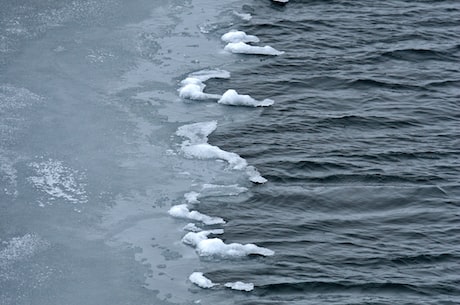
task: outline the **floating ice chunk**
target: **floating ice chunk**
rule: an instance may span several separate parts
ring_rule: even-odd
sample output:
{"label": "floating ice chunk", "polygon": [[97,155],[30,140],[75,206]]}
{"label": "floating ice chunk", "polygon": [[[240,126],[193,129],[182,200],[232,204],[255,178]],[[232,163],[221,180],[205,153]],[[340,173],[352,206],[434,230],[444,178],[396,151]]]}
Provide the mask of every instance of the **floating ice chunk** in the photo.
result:
{"label": "floating ice chunk", "polygon": [[255,254],[255,255],[270,256],[274,255],[274,251],[269,249],[257,246],[254,244],[241,244],[237,243],[225,244],[221,239],[217,238],[212,238],[210,239],[206,238],[199,241],[196,245],[196,249],[197,253],[201,256],[210,256],[233,257],[237,257]]}
{"label": "floating ice chunk", "polygon": [[202,70],[189,74],[189,78],[194,78],[199,80],[202,82],[204,82],[212,78],[219,78],[226,79],[230,78],[231,75],[229,71],[218,69],[204,69],[206,70]]}
{"label": "floating ice chunk", "polygon": [[188,203],[199,203],[199,201],[198,199],[201,194],[197,192],[193,191],[192,191],[185,194],[184,195],[185,198]]}
{"label": "floating ice chunk", "polygon": [[225,222],[222,218],[218,217],[212,217],[201,213],[197,211],[190,211],[187,206],[186,204],[179,204],[181,205],[176,205],[170,208],[168,212],[171,216],[179,218],[183,218],[188,219],[200,221],[207,225],[222,224],[226,223]]}
{"label": "floating ice chunk", "polygon": [[196,285],[202,288],[211,288],[215,286],[217,284],[215,284],[209,279],[204,276],[202,272],[194,272],[189,276],[189,280]]}
{"label": "floating ice chunk", "polygon": [[246,172],[249,177],[249,180],[254,183],[262,184],[267,182],[267,179],[262,176],[261,175],[256,168],[252,166],[248,166],[246,169]]}
{"label": "floating ice chunk", "polygon": [[190,140],[189,144],[199,144],[208,142],[208,137],[212,132],[216,130],[217,126],[217,121],[209,121],[207,122],[202,122],[190,124],[179,127],[176,133],[178,136],[182,136],[187,138]]}
{"label": "floating ice chunk", "polygon": [[228,71],[217,69],[214,70],[205,70],[199,71],[192,73],[185,79],[181,81],[181,87],[178,89],[180,97],[195,100],[219,99],[220,95],[216,94],[212,94],[204,93],[205,86],[204,82],[212,78],[229,78],[230,74]]}
{"label": "floating ice chunk", "polygon": [[216,146],[205,143],[202,144],[188,145],[183,145],[182,149],[186,156],[190,158],[195,158],[203,160],[215,159],[219,159],[227,161],[232,168],[237,170],[241,170],[247,168],[247,161],[235,153],[225,151]]}
{"label": "floating ice chunk", "polygon": [[273,0],[271,1],[277,3],[281,4],[285,4],[289,2],[289,0]]}
{"label": "floating ice chunk", "polygon": [[[230,185],[225,185],[207,184],[203,184],[202,188],[203,196],[235,196],[247,191],[249,190],[245,187],[242,187],[236,184]],[[249,165],[248,168],[250,167]]]}
{"label": "floating ice chunk", "polygon": [[210,121],[204,122],[190,124],[179,127],[176,133],[178,136],[182,136],[190,139],[182,142],[181,149],[187,158],[195,158],[203,160],[218,159],[227,161],[232,169],[239,170],[246,170],[250,180],[255,183],[263,183],[267,181],[254,167],[248,166],[247,161],[235,153],[225,151],[216,146],[211,145],[207,143],[208,137],[217,127],[217,121]]}
{"label": "floating ice chunk", "polygon": [[235,11],[233,11],[234,15],[238,16],[239,17],[243,20],[248,21],[252,19],[252,15],[248,13],[242,13]]}
{"label": "floating ice chunk", "polygon": [[185,235],[182,239],[182,243],[195,247],[202,241],[207,239],[209,235],[214,234],[222,234],[224,233],[223,229],[217,229],[213,230],[209,230],[196,232],[190,232]]}
{"label": "floating ice chunk", "polygon": [[254,284],[252,283],[246,283],[239,281],[235,282],[229,282],[224,284],[224,286],[235,290],[246,291],[252,291],[254,288]]}
{"label": "floating ice chunk", "polygon": [[269,55],[270,55],[274,56],[284,54],[284,52],[283,51],[279,51],[270,46],[266,46],[262,47],[258,46],[251,46],[244,42],[237,42],[233,43],[231,42],[226,45],[224,49],[227,51],[234,53],[243,54]]}
{"label": "floating ice chunk", "polygon": [[237,93],[238,92],[232,89],[228,89],[222,96],[218,101],[219,104],[232,105],[242,106],[263,107],[270,106],[274,104],[274,101],[270,99],[265,99],[261,101],[256,100],[248,95],[241,95]]}
{"label": "floating ice chunk", "polygon": [[255,42],[255,43],[259,42],[259,38],[257,36],[251,35],[246,34],[244,31],[239,31],[233,30],[221,36],[221,40],[228,43],[247,42]]}

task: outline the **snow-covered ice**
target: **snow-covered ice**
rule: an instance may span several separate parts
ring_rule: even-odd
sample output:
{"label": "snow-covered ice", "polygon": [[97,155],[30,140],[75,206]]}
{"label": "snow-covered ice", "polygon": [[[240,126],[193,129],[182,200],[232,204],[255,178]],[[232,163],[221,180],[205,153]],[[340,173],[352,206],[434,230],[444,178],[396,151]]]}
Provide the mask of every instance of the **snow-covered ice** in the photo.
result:
{"label": "snow-covered ice", "polygon": [[274,101],[270,99],[265,99],[261,101],[255,99],[248,95],[244,95],[238,94],[236,90],[230,89],[228,89],[217,102],[220,104],[239,106],[264,107],[273,105]]}

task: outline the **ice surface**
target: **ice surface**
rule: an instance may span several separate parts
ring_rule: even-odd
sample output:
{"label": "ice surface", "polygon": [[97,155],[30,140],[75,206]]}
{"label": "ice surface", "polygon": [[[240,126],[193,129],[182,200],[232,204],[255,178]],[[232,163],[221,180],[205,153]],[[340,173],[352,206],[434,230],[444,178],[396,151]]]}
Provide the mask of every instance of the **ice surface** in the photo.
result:
{"label": "ice surface", "polygon": [[248,95],[242,95],[238,94],[236,90],[230,89],[229,88],[222,96],[218,101],[219,104],[232,105],[240,106],[263,107],[270,106],[274,104],[274,101],[270,99],[265,99],[261,101],[256,100],[250,96]]}
{"label": "ice surface", "polygon": [[270,46],[266,46],[262,47],[258,46],[251,46],[244,42],[236,42],[232,43],[228,43],[225,47],[225,50],[233,53],[242,54],[268,55],[269,55],[275,56],[280,55],[285,53],[283,51],[279,51],[274,48]]}
{"label": "ice surface", "polygon": [[252,283],[246,283],[239,281],[235,282],[229,282],[224,284],[224,286],[235,290],[246,291],[252,291],[254,288],[254,284]]}
{"label": "ice surface", "polygon": [[192,73],[185,79],[181,81],[181,87],[178,89],[180,97],[195,100],[219,99],[220,95],[216,94],[212,94],[204,93],[205,86],[204,82],[212,78],[229,78],[230,74],[228,71],[217,69],[213,70],[203,70]]}
{"label": "ice surface", "polygon": [[194,272],[189,276],[189,280],[193,283],[202,288],[211,288],[215,286],[217,284],[215,284],[209,279],[204,276],[202,272]]}
{"label": "ice surface", "polygon": [[176,205],[170,208],[168,212],[171,216],[179,218],[191,219],[192,220],[200,221],[207,225],[220,224],[224,224],[225,222],[222,218],[218,217],[212,217],[201,213],[197,211],[190,211],[187,206],[186,204],[179,204],[181,205]]}
{"label": "ice surface", "polygon": [[245,187],[242,187],[236,184],[230,185],[225,185],[207,184],[203,184],[202,188],[202,192],[201,196],[235,196],[247,191],[249,190]]}
{"label": "ice surface", "polygon": [[196,144],[207,143],[208,139],[207,137],[214,131],[216,130],[217,126],[217,121],[209,121],[207,122],[202,122],[185,125],[179,127],[176,133],[178,136],[182,136],[188,138],[191,144]]}
{"label": "ice surface", "polygon": [[254,244],[241,244],[237,243],[225,244],[221,239],[217,238],[213,238],[209,239],[207,238],[199,241],[196,245],[196,249],[197,253],[201,256],[209,256],[232,257],[237,257],[251,255],[255,255],[270,256],[274,255],[274,251],[269,249],[257,246]]}
{"label": "ice surface", "polygon": [[244,31],[239,31],[233,30],[221,36],[221,40],[228,43],[245,42],[255,42],[255,43],[259,42],[259,38],[257,36],[251,35],[246,34]]}
{"label": "ice surface", "polygon": [[35,170],[36,176],[29,177],[28,180],[38,189],[46,193],[50,196],[50,200],[61,199],[74,203],[85,203],[88,201],[84,183],[80,182],[85,178],[84,174],[77,171],[66,166],[61,161],[51,160],[40,162],[33,162],[29,165]]}
{"label": "ice surface", "polygon": [[14,262],[29,258],[38,252],[45,249],[49,246],[49,243],[41,238],[35,234],[28,233],[22,236],[14,237],[7,241],[0,241],[0,270],[5,267],[5,266]]}

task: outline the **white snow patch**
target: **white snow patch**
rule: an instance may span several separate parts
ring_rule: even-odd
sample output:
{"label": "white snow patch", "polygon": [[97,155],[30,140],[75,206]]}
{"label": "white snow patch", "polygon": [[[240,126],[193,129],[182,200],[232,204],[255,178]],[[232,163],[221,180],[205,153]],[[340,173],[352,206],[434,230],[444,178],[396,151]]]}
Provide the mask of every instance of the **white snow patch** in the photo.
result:
{"label": "white snow patch", "polygon": [[270,99],[265,99],[261,101],[255,99],[248,95],[242,95],[238,94],[236,90],[230,89],[228,89],[217,102],[220,104],[239,106],[264,107],[273,105],[274,101]]}
{"label": "white snow patch", "polygon": [[205,70],[199,71],[192,73],[185,79],[181,81],[181,86],[178,90],[180,98],[183,98],[195,100],[219,99],[221,95],[204,93],[205,86],[204,82],[212,78],[229,78],[230,74],[228,71],[217,69],[213,70]]}
{"label": "white snow patch", "polygon": [[259,42],[259,38],[257,36],[253,35],[249,35],[242,31],[233,30],[221,36],[221,40],[228,43],[247,42],[255,42],[255,43]]}
{"label": "white snow patch", "polygon": [[179,204],[181,205],[176,205],[170,208],[168,212],[171,216],[178,218],[182,218],[194,220],[202,222],[207,225],[222,224],[226,223],[225,222],[222,218],[218,217],[212,217],[201,213],[197,211],[190,211],[187,206],[187,204]]}
{"label": "white snow patch", "polygon": [[266,46],[262,47],[258,46],[251,46],[244,42],[230,42],[232,43],[228,43],[225,47],[224,50],[228,51],[232,53],[243,54],[265,55],[268,55],[275,56],[279,55],[284,54],[284,51],[279,51],[274,48],[270,46]]}
{"label": "white snow patch", "polygon": [[197,227],[195,223],[189,223],[183,227],[184,232],[185,231],[194,232],[199,232],[203,230],[198,227]]}
{"label": "white snow patch", "polygon": [[224,233],[223,229],[217,229],[213,230],[209,230],[196,232],[190,232],[185,235],[182,239],[182,243],[195,247],[202,241],[207,239],[209,235],[213,234],[215,235]]}
{"label": "white snow patch", "polygon": [[211,288],[215,286],[217,284],[215,284],[209,279],[204,276],[202,272],[194,272],[189,276],[189,280],[196,285],[202,288]]}
{"label": "white snow patch", "polygon": [[260,247],[254,244],[241,244],[237,243],[225,244],[221,239],[217,238],[213,238],[209,239],[207,238],[199,241],[196,245],[196,249],[197,253],[201,256],[209,256],[232,257],[238,257],[250,255],[255,255],[270,256],[274,255],[274,251],[266,248]]}

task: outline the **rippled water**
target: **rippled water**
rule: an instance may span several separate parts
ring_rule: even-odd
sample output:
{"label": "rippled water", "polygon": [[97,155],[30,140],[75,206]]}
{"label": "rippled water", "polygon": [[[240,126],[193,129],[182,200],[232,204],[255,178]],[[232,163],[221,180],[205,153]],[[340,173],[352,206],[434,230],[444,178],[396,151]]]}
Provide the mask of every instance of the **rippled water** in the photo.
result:
{"label": "rippled water", "polygon": [[[37,1],[0,2],[0,304],[343,304],[458,304],[460,300],[460,158],[460,47],[459,4],[455,1],[290,1],[284,6],[265,1],[132,1],[128,3],[115,0]],[[186,203],[192,209],[219,219],[215,226],[196,223],[202,229],[223,229],[223,234],[214,234],[225,243],[254,244],[274,251],[274,255],[233,256],[229,255],[199,256],[199,252],[181,242],[187,220],[170,217],[169,207]],[[253,185],[244,172],[214,160],[198,160],[183,154],[184,137],[175,133],[182,125],[216,121],[217,128],[209,137],[209,144],[240,155],[269,182]],[[210,101],[192,101],[178,97],[179,82],[192,72],[215,68],[229,70],[231,78],[207,80],[206,92],[219,95],[231,88],[260,100],[274,99],[274,106],[259,108],[227,106]],[[285,53],[277,57],[226,53],[220,36],[235,28],[259,37],[261,45],[269,45]],[[187,279],[192,272],[201,272],[217,285],[209,289],[197,287]],[[233,291],[223,285],[239,281],[255,285],[252,291]]]}

